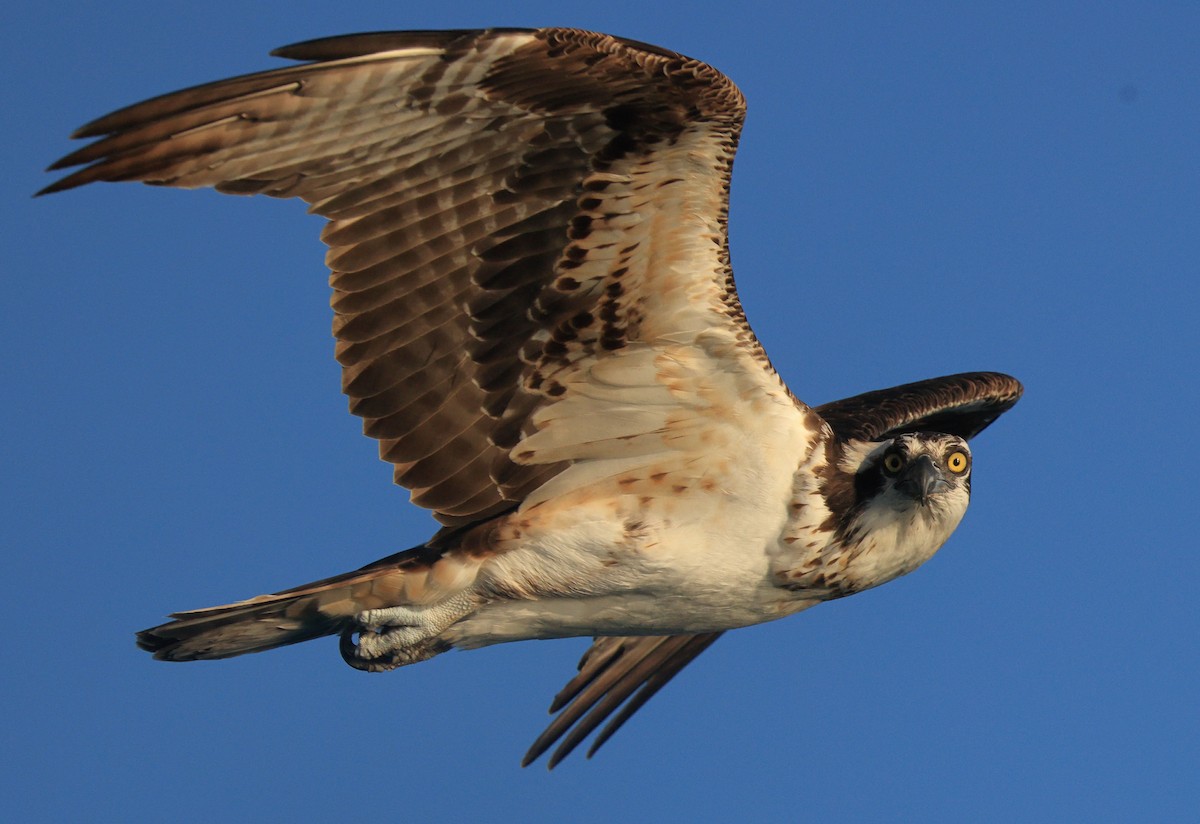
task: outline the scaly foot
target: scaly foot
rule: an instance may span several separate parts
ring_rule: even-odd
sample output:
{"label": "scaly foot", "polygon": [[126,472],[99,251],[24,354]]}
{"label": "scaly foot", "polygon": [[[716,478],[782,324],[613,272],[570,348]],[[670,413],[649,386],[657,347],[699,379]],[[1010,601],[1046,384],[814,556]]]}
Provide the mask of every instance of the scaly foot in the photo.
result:
{"label": "scaly foot", "polygon": [[342,657],[350,666],[367,671],[387,671],[401,666],[426,660],[450,648],[450,644],[437,638],[445,629],[474,610],[480,601],[470,593],[462,593],[452,598],[426,606],[400,606],[364,611],[355,616],[355,623],[342,632],[340,646]]}

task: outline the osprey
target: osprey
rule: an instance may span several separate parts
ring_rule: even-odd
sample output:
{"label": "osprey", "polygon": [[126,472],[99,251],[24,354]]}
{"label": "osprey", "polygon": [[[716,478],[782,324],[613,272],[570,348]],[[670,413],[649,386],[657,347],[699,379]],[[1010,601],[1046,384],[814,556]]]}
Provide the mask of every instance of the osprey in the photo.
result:
{"label": "osprey", "polygon": [[300,198],[326,219],[336,348],[350,405],[415,503],[431,510],[444,527],[426,542],[348,573],[237,603],[181,613],[137,636],[139,645],[164,661],[218,659],[337,634],[343,660],[362,670],[383,672],[445,651],[527,639],[593,635],[594,643],[550,709],[560,713],[526,755],[527,764],[559,741],[551,767],[608,717],[594,748],[724,631],[774,619],[888,582],[927,561],[956,528],[968,504],[973,458],[966,442],[1019,400],[1021,385],[1006,374],[983,372],[936,378],[809,408],[783,385],[745,320],[732,278],[726,228],[731,167],[746,106],[733,82],[702,62],[651,45],[582,30],[548,29],[363,34],[316,40],[274,52],[305,63],[186,89],[125,108],[82,127],[73,137],[97,139],[51,167],[83,166],[42,193],[105,180]]}

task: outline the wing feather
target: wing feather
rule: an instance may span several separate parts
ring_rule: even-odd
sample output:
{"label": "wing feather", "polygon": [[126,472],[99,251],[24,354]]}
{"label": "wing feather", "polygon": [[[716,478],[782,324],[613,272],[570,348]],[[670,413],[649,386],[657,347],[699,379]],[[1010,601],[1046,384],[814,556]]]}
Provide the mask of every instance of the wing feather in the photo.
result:
{"label": "wing feather", "polygon": [[722,632],[693,635],[597,638],[581,660],[578,673],[555,697],[549,711],[560,713],[530,747],[523,759],[522,767],[531,763],[562,739],[547,765],[552,769],[624,702],[631,699],[600,733],[587,753],[589,757],[671,678],[715,641]]}
{"label": "wing feather", "polygon": [[[334,296],[336,351],[350,405],[417,503],[432,508],[441,522],[456,527],[511,508],[568,465],[649,450],[683,448],[660,437],[672,404],[700,412],[703,402],[679,395],[662,397],[662,374],[618,374],[635,362],[604,363],[629,345],[662,342],[705,349],[718,371],[740,371],[765,394],[785,394],[742,317],[730,274],[725,226],[729,173],[745,109],[741,95],[728,79],[705,64],[659,48],[598,34],[564,29],[387,33],[329,38],[279,49],[276,55],[311,62],[225,80],[154,98],[90,122],[74,136],[96,139],[52,167],[83,166],[44,191],[118,179],[301,199],[330,221],[323,231]],[[600,420],[588,404],[642,404],[652,397],[659,403],[650,414],[626,412]],[[561,402],[557,421],[539,441],[534,414]],[[699,346],[699,337],[723,328],[733,347]],[[589,420],[601,423],[595,437],[581,435]]]}

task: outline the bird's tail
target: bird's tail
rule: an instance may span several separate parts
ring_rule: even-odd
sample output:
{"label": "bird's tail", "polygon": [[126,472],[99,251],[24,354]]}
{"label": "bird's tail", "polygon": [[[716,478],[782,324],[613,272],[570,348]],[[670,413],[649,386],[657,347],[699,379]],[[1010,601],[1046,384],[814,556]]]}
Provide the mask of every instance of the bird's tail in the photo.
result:
{"label": "bird's tail", "polygon": [[362,611],[405,605],[432,604],[466,588],[473,581],[475,570],[470,558],[423,546],[385,558],[359,570],[231,604],[171,614],[172,621],[137,633],[137,645],[161,660],[182,661],[228,658],[341,633],[347,636],[358,629],[354,617]]}

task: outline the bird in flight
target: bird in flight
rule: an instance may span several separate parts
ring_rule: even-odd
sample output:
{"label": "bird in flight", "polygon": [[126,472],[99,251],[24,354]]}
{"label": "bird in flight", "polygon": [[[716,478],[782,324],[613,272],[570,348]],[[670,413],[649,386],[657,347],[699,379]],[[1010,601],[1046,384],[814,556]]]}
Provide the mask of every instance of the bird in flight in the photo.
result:
{"label": "bird in flight", "polygon": [[967,441],[1017,402],[1022,386],[1006,374],[979,372],[933,378],[810,408],[785,387],[744,318],[732,276],[727,235],[728,191],[746,104],[735,84],[709,65],[655,46],[593,32],[550,28],[361,34],[305,42],[274,53],[303,63],[166,94],[95,120],[73,135],[94,140],[51,167],[80,167],[41,193],[107,180],[303,199],[326,224],[336,352],[350,406],[415,504],[430,509],[443,527],[424,543],[341,575],[232,604],[185,612],[138,634],[138,646],[169,662],[225,658],[336,634],[344,661],[363,671],[385,671],[460,649],[520,640],[592,635],[595,641],[550,709],[558,714],[525,756],[528,764],[557,743],[551,768],[605,721],[592,751],[724,631],[775,619],[888,582],[928,561],[956,528],[968,504],[973,459]]}

